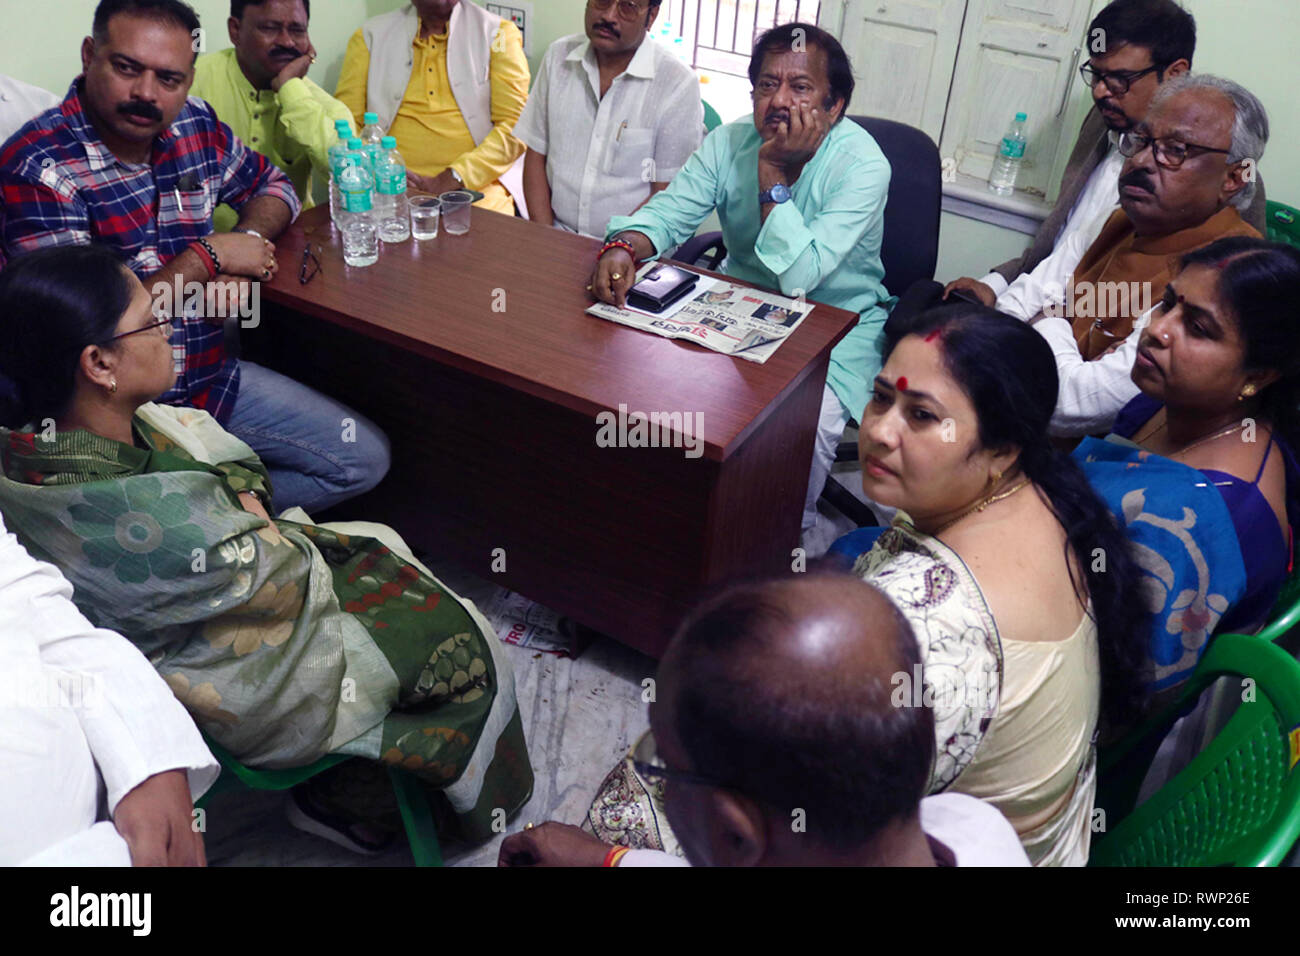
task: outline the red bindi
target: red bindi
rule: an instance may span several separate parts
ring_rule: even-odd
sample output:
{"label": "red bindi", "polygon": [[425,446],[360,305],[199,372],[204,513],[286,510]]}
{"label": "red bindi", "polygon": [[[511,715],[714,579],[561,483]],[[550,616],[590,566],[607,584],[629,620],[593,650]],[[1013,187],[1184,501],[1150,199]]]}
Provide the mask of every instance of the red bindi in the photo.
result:
{"label": "red bindi", "polygon": [[901,376],[897,379],[896,388],[901,391],[906,391],[908,387],[908,381],[906,376]]}

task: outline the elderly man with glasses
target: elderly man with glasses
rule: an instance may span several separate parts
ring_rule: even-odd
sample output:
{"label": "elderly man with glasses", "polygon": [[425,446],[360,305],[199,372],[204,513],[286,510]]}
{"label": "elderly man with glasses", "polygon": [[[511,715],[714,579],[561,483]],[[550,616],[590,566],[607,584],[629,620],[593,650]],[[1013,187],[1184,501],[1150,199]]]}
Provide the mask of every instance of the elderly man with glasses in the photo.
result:
{"label": "elderly man with glasses", "polygon": [[1234,82],[1210,75],[1187,74],[1164,84],[1153,99],[1145,120],[1120,136],[1118,148],[1125,159],[1118,179],[1121,209],[1106,217],[1098,233],[1094,227],[1071,236],[1029,274],[1020,276],[997,300],[998,309],[1031,321],[1054,349],[1061,385],[1052,431],[1060,435],[1091,434],[1108,430],[1120,409],[1139,392],[1130,377],[1143,315],[1168,285],[1179,257],[1225,236],[1261,236],[1258,230],[1243,220],[1239,211],[1249,207],[1256,189],[1255,169],[1269,138],[1268,114],[1255,96]]}
{"label": "elderly man with glasses", "polygon": [[558,39],[548,50],[515,133],[528,147],[524,169],[524,186],[531,219],[570,231],[602,238],[610,218],[630,214],[656,193],[662,191],[700,144],[703,136],[703,112],[698,75],[660,44],[645,40],[661,9],[661,0],[586,0],[585,32]]}
{"label": "elderly man with glasses", "polygon": [[[1163,83],[1189,72],[1195,48],[1196,32],[1194,17],[1173,0],[1113,0],[1091,21],[1084,42],[1090,59],[1079,70],[1083,82],[1091,91],[1095,107],[1086,117],[1063,174],[1056,203],[1024,254],[1001,264],[980,280],[965,276],[950,283],[945,291],[950,296],[955,289],[990,306],[1018,276],[1028,273],[1070,237],[1090,226],[1117,203],[1118,178],[1124,158],[1119,149],[1119,135],[1134,128],[1145,116],[1152,99]],[[1263,232],[1265,205],[1262,183],[1258,183],[1250,204],[1241,211],[1244,219]]]}

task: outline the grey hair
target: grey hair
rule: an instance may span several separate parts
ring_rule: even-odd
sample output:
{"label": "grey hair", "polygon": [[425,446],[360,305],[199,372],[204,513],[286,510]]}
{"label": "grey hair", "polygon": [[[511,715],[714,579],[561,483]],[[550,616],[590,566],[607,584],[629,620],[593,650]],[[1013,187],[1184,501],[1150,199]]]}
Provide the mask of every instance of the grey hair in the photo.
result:
{"label": "grey hair", "polygon": [[[1265,108],[1256,96],[1235,82],[1215,75],[1187,73],[1170,79],[1159,85],[1149,108],[1153,108],[1180,92],[1203,89],[1215,90],[1227,96],[1232,102],[1235,114],[1232,128],[1230,150],[1227,161],[1230,165],[1249,159],[1257,165],[1263,155],[1269,136],[1269,121]],[[1257,183],[1253,177],[1229,202],[1240,210],[1247,209],[1255,196]]]}

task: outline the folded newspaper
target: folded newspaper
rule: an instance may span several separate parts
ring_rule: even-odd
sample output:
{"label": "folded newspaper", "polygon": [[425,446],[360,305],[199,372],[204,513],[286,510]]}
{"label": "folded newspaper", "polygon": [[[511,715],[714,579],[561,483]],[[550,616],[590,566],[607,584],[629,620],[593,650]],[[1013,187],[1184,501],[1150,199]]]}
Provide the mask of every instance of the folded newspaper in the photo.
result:
{"label": "folded newspaper", "polygon": [[[661,313],[653,313],[630,307],[622,309],[598,302],[586,311],[590,314],[665,337],[685,339],[715,351],[763,364],[813,309],[813,303],[737,285],[702,275],[695,289]],[[658,263],[645,264],[638,273],[637,280]]]}

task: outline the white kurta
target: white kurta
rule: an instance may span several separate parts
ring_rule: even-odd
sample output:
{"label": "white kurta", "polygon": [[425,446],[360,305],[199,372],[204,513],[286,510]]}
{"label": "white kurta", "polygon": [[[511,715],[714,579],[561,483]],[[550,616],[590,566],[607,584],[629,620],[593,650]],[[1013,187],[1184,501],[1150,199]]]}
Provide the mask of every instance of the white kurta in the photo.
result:
{"label": "white kurta", "polygon": [[[1118,203],[1118,179],[1125,159],[1117,149],[1115,135],[1111,133],[1112,147],[1093,171],[1054,241],[1054,250],[1060,248],[1066,239],[1090,228],[1091,224],[1105,212],[1112,211]],[[999,296],[1008,289],[1008,282],[1000,273],[991,272],[980,280],[992,288],[995,294]]]}
{"label": "white kurta", "polygon": [[60,103],[61,98],[43,89],[7,76],[0,75],[0,144],[4,143],[22,126],[37,115]]}
{"label": "white kurta", "polygon": [[71,602],[72,587],[55,567],[32,558],[0,521],[0,708],[0,864],[129,865],[128,847],[110,822],[99,823],[101,802],[111,816],[122,797],[150,776],[173,769],[186,769],[192,797],[198,799],[221,772],[188,714],[143,655],[125,637],[92,626]]}

